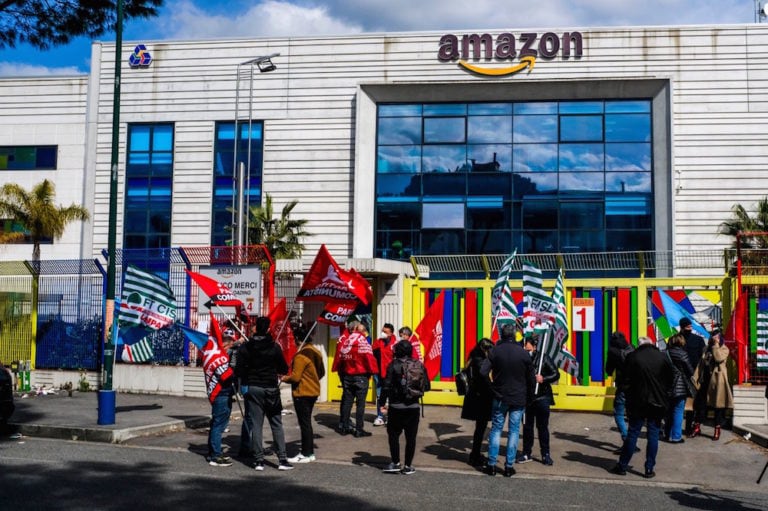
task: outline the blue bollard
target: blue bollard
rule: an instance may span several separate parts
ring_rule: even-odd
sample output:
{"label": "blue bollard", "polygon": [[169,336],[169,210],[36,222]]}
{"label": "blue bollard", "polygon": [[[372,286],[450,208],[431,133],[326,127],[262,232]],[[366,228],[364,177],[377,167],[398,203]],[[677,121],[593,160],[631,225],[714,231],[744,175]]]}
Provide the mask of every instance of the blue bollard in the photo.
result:
{"label": "blue bollard", "polygon": [[115,424],[116,398],[116,390],[99,390],[98,395],[98,425],[110,425]]}

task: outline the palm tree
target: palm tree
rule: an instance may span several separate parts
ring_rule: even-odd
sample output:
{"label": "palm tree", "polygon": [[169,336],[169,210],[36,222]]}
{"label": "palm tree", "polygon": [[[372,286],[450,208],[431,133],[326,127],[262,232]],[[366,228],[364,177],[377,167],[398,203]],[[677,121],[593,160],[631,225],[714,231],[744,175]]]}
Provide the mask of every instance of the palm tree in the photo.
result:
{"label": "palm tree", "polygon": [[301,237],[312,235],[303,229],[309,221],[304,219],[291,219],[290,214],[299,202],[294,200],[286,204],[283,208],[279,218],[275,218],[271,196],[267,193],[264,206],[251,206],[249,211],[248,240],[250,244],[264,244],[275,259],[291,259],[300,258],[305,247],[301,242]]}
{"label": "palm tree", "polygon": [[66,227],[69,223],[77,220],[84,221],[89,219],[89,212],[81,206],[73,204],[67,207],[54,205],[55,193],[55,185],[50,181],[46,179],[34,186],[30,192],[15,183],[4,184],[0,190],[0,216],[10,219],[23,226],[33,244],[33,252],[32,257],[35,262],[40,260],[40,243],[47,239],[59,240],[63,235]]}
{"label": "palm tree", "polygon": [[[768,196],[758,201],[757,206],[757,214],[753,217],[742,205],[738,204],[733,205],[731,209],[733,215],[730,220],[721,223],[718,230],[719,234],[729,235],[734,237],[733,246],[736,247],[736,235],[740,233],[755,232],[768,233]],[[768,234],[759,236],[746,236],[740,237],[741,248],[768,249]]]}

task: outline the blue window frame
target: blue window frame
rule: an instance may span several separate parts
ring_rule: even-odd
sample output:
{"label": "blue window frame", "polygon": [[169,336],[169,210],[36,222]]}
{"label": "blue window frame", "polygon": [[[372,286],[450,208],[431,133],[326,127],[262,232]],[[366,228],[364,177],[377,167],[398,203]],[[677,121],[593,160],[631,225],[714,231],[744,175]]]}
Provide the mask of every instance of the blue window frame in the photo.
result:
{"label": "blue window frame", "polygon": [[0,171],[6,171],[27,170],[31,171],[40,170],[56,170],[57,166],[57,159],[58,147],[54,145],[50,146],[0,146]]}
{"label": "blue window frame", "polygon": [[375,255],[398,259],[418,254],[507,253],[516,247],[523,252],[574,252],[653,249],[653,153],[651,101],[646,99],[615,100],[414,104],[380,104],[378,108]]}
{"label": "blue window frame", "polygon": [[123,247],[127,249],[146,249],[169,248],[171,244],[171,217],[172,209],[174,128],[174,124],[129,124],[128,129],[128,138],[123,235]]}
{"label": "blue window frame", "polygon": [[[223,246],[231,243],[233,233],[229,229],[232,224],[232,209],[234,205],[234,194],[236,193],[234,169],[243,163],[246,169],[246,198],[252,206],[261,205],[263,158],[263,123],[258,121],[250,123],[238,123],[237,127],[238,135],[235,141],[235,122],[217,122],[215,127],[212,216],[211,246]],[[235,165],[235,152],[237,152],[237,165]],[[250,163],[250,178],[247,176]]]}

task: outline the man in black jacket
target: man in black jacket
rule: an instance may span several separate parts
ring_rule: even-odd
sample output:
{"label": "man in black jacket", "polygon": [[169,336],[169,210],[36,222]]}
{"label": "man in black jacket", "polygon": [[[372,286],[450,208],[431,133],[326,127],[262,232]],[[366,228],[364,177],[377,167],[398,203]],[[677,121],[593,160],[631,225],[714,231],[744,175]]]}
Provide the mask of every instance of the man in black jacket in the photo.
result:
{"label": "man in black jacket", "polygon": [[549,429],[550,406],[555,405],[551,385],[559,381],[560,376],[559,371],[550,357],[536,348],[539,342],[538,336],[531,336],[525,340],[524,349],[531,355],[534,369],[536,372],[535,379],[537,387],[533,400],[526,409],[523,430],[523,453],[517,457],[517,463],[525,463],[532,460],[532,451],[534,440],[534,422],[537,428],[541,455],[541,463],[550,466],[554,464],[550,454]]}
{"label": "man in black jacket", "polygon": [[[621,436],[622,446],[627,436],[627,424],[625,419],[626,409],[626,397],[622,388],[622,381],[625,362],[626,358],[635,348],[629,343],[623,332],[617,331],[611,334],[609,341],[608,353],[606,358],[605,369],[605,375],[612,375],[615,371],[614,381],[616,386],[616,390],[613,405],[614,419]],[[620,448],[613,454],[621,454],[621,448]]]}
{"label": "man in black jacket", "polygon": [[628,433],[618,462],[612,471],[619,475],[626,475],[628,466],[635,449],[642,426],[647,423],[647,444],[644,477],[649,478],[656,476],[654,471],[658,446],[660,421],[666,414],[669,404],[669,394],[673,384],[674,368],[669,358],[657,349],[648,337],[640,337],[638,341],[639,347],[626,358],[623,386],[626,393],[629,422]]}
{"label": "man in black jacket", "polygon": [[[702,357],[707,344],[704,339],[693,331],[692,323],[690,319],[686,317],[682,317],[679,321],[679,331],[683,336],[685,340],[685,349],[688,355],[689,362],[695,371]],[[694,401],[694,411],[685,412],[685,434],[690,435],[694,429],[693,424],[702,422],[706,412],[706,399],[703,400],[704,406],[702,406],[702,400]]]}
{"label": "man in black jacket", "polygon": [[286,448],[281,416],[282,406],[279,387],[279,375],[288,374],[288,367],[281,350],[268,332],[270,321],[268,317],[259,317],[256,321],[256,333],[244,344],[239,349],[237,355],[237,374],[242,385],[247,385],[248,389],[245,395],[246,415],[252,422],[249,428],[252,434],[252,443],[255,460],[254,468],[258,471],[264,471],[264,454],[262,433],[264,418],[268,419],[277,451],[279,461],[278,470],[290,470],[294,467],[287,461]]}
{"label": "man in black jacket", "polygon": [[500,444],[501,435],[507,415],[509,415],[508,438],[504,476],[509,477],[515,474],[514,465],[516,458],[519,437],[520,423],[526,406],[532,399],[535,381],[533,364],[530,356],[515,340],[515,325],[507,324],[502,327],[502,338],[491,351],[481,367],[481,377],[489,378],[494,395],[491,420],[492,424],[489,440],[488,464],[485,472],[492,476],[496,474],[496,465]]}

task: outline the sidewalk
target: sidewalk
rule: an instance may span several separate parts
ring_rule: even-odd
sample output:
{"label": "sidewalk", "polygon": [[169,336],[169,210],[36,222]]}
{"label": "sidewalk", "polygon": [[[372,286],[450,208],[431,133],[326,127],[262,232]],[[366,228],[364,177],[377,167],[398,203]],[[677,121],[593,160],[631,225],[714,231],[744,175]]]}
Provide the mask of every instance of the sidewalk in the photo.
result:
{"label": "sidewalk", "polygon": [[[656,478],[649,481],[641,478],[645,452],[637,453],[632,460],[633,468],[625,478],[608,473],[618,458],[612,453],[619,445],[619,437],[610,415],[572,412],[553,412],[551,418],[551,449],[555,464],[549,468],[537,461],[518,466],[518,477],[546,477],[593,480],[611,480],[628,484],[650,484],[768,492],[768,478],[758,487],[755,482],[766,461],[766,450],[730,431],[724,431],[720,442],[710,440],[711,427],[704,427],[704,436],[676,445],[661,443],[657,459]],[[97,392],[75,393],[72,398],[62,395],[33,396],[16,400],[17,410],[11,420],[23,435],[92,441],[128,443],[132,445],[183,449],[204,456],[206,431],[210,410],[207,400],[159,395],[117,394],[116,425],[100,427],[97,423]],[[460,419],[460,409],[451,407],[431,406],[425,408],[419,432],[415,465],[419,471],[461,471],[471,475],[480,473],[465,463],[470,449],[474,424]],[[335,428],[338,423],[338,403],[319,403],[314,410],[316,454],[320,463],[351,463],[381,468],[389,462],[386,428],[372,426],[372,406],[367,406],[366,427],[374,436],[359,439],[337,434]],[[283,419],[289,456],[298,452],[299,428],[287,398]],[[237,450],[241,420],[238,407],[234,405],[230,431],[223,439],[232,454]],[[752,439],[768,432],[766,428],[752,433]],[[539,448],[537,443],[533,449],[534,460],[538,460]],[[272,440],[267,427],[263,438]],[[644,450],[646,442],[642,438],[638,445]],[[182,435],[166,435],[184,430]]]}

